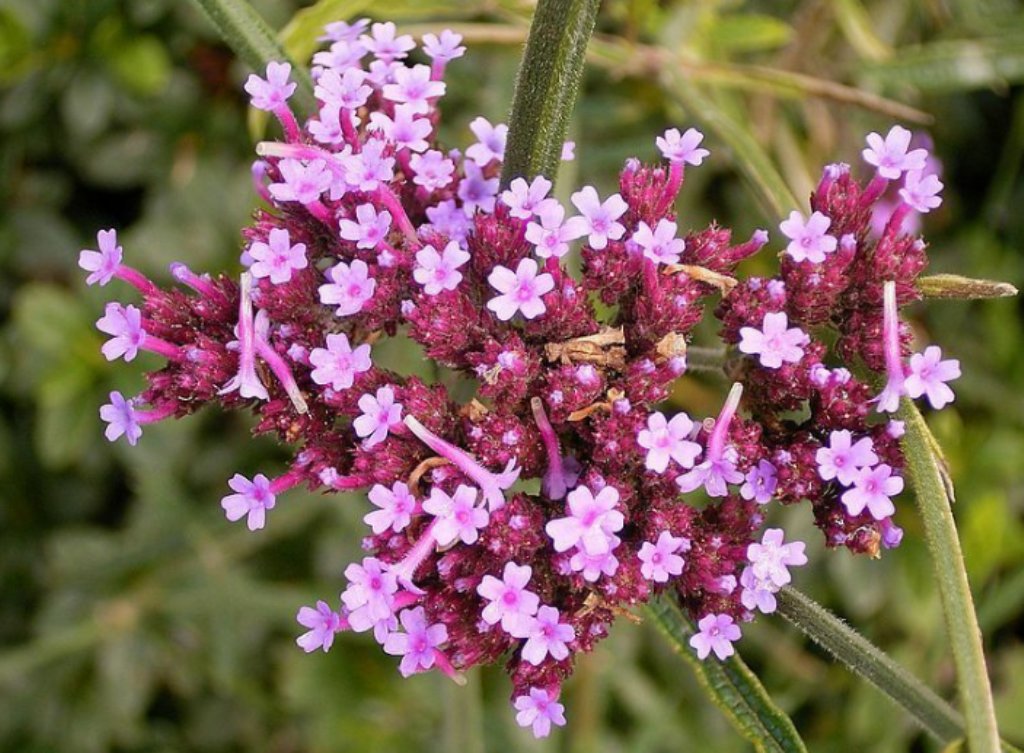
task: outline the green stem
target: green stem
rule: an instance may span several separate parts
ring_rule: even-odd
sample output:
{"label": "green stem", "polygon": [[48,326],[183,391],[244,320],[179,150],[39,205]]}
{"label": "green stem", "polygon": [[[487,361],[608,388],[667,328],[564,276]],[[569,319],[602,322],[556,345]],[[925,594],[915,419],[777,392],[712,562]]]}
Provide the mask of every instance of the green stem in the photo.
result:
{"label": "green stem", "polygon": [[920,412],[911,400],[903,398],[899,414],[906,425],[903,446],[935,573],[957,673],[959,694],[966,723],[968,745],[972,753],[994,753],[999,750],[999,738],[990,683],[988,677],[981,637],[949,499],[944,486],[940,468],[929,444],[929,431]]}
{"label": "green stem", "polygon": [[296,64],[277,40],[273,31],[247,0],[192,0],[202,10],[214,25],[226,43],[247,66],[262,74],[269,61],[291,62],[293,79],[299,84],[292,102],[305,112],[312,112],[316,109],[312,81],[305,66]]}
{"label": "green stem", "polygon": [[554,181],[560,162],[562,147],[582,77],[586,48],[594,28],[600,0],[539,0],[532,22],[526,48],[517,79],[512,109],[509,119],[509,131],[501,183],[506,187],[514,177],[531,177],[543,175]]}
{"label": "green stem", "polygon": [[666,598],[645,605],[644,610],[667,639],[678,655],[690,664],[715,704],[719,706],[733,725],[761,753],[798,753],[807,750],[790,718],[775,705],[757,678],[737,654],[723,661],[711,658],[699,660],[689,645],[689,640],[695,633],[693,626],[675,603]]}

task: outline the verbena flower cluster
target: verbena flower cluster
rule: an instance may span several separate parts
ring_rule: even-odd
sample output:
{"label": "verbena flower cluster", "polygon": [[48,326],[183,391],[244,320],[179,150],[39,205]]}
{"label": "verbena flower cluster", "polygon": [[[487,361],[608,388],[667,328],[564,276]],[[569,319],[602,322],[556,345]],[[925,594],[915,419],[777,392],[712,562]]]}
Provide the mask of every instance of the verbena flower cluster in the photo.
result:
{"label": "verbena flower cluster", "polygon": [[[781,224],[781,270],[777,277],[736,280],[735,267],[770,242],[764,230],[739,243],[718,224],[682,235],[674,207],[686,171],[709,157],[698,131],[670,129],[656,141],[663,163],[627,162],[610,197],[587,185],[561,205],[544,176],[498,186],[507,128],[478,117],[468,125],[476,139],[464,152],[436,143],[446,64],[464,53],[458,34],[425,35],[420,48],[388,22],[329,25],[329,48],[313,57],[319,111],[300,125],[286,104],[294,91],[288,64],[272,64],[245,84],[253,105],[277,116],[286,139],[260,143],[252,177],[264,204],[244,233],[241,275],[199,275],[180,263],[170,269],[179,287],[164,290],[124,263],[113,229],[79,257],[91,285],[119,278],[139,291],[141,305],[110,303],[96,326],[108,336],[103,355],[132,361],[141,349],[166,358],[137,398],[114,393],[100,411],[108,439],[136,443],[147,423],[186,415],[209,403],[256,413],[256,434],[274,434],[297,449],[290,466],[274,477],[233,475],[221,504],[228,518],[260,530],[283,493],[299,484],[322,492],[366,490],[366,557],[346,567],[341,597],[299,609],[300,648],[329,650],[338,631],[370,632],[406,676],[435,668],[454,677],[471,666],[506,661],[518,722],[541,737],[565,721],[559,694],[578,653],[592,650],[619,614],[661,593],[679,601],[699,625],[691,644],[700,658],[730,656],[743,624],[776,608],[775,594],[806,561],[805,545],[764,524],[768,506],[809,502],[828,545],[873,555],[900,542],[893,498],[903,490],[900,422],[888,419],[902,396],[927,398],[935,409],[949,403],[960,366],[933,346],[909,356],[910,333],[897,309],[919,298],[914,281],[926,264],[925,243],[901,229],[910,216],[937,208],[942,185],[905,128],[870,135],[862,157],[874,174],[863,184],[844,163],[827,166],[805,213],[795,209]],[[686,366],[690,335],[716,297],[730,389],[717,418],[658,410]],[[474,399],[458,405],[444,386],[390,371],[374,361],[376,343],[405,335],[435,364],[463,375],[477,387]],[[898,184],[898,202],[882,226],[871,229],[884,193]],[[578,245],[583,274],[572,277],[563,260]]]}

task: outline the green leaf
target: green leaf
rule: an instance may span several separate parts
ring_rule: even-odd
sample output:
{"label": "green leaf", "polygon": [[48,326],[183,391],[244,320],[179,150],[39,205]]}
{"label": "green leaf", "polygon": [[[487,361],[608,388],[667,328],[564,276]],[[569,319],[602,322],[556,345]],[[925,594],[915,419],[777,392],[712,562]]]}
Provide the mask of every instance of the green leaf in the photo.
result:
{"label": "green leaf", "polygon": [[675,604],[665,598],[646,606],[644,611],[651,617],[678,654],[689,663],[715,703],[721,708],[735,728],[762,753],[777,753],[807,750],[790,718],[775,705],[757,678],[736,654],[725,661],[710,660],[699,661],[687,643],[695,633],[692,625]]}
{"label": "green leaf", "polygon": [[789,43],[794,30],[786,23],[771,16],[749,13],[740,15],[731,15],[718,18],[708,26],[706,44],[727,57],[736,53],[757,52],[775,49]]}
{"label": "green leaf", "polygon": [[868,65],[862,69],[865,79],[872,85],[895,89],[910,87],[923,91],[944,92],[1006,86],[1024,81],[1024,33],[1016,30],[1002,37],[989,39],[942,41],[914,48],[905,48],[884,63]]}
{"label": "green leaf", "polygon": [[167,85],[171,75],[171,61],[166,49],[161,41],[153,35],[125,38],[117,48],[111,51],[108,63],[118,80],[137,94],[151,96],[161,92]]}

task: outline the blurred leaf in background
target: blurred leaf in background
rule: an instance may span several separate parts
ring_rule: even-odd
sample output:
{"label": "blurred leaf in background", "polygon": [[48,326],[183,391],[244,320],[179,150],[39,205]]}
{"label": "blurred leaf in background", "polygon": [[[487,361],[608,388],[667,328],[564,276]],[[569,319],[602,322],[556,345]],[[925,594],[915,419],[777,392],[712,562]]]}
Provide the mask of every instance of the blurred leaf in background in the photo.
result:
{"label": "blurred leaf in background", "polygon": [[[473,672],[465,689],[434,676],[400,680],[392,661],[361,636],[342,636],[329,654],[305,655],[294,646],[296,607],[339,589],[341,569],[358,551],[364,500],[291,493],[281,500],[267,529],[255,535],[224,522],[218,503],[231,473],[274,472],[284,460],[272,441],[251,441],[245,418],[212,412],[148,430],[136,449],[104,443],[96,409],[112,388],[134,393],[142,384],[138,368],[106,364],[98,353],[101,295],[84,287],[74,261],[100,228],[116,226],[131,262],[163,282],[172,259],[202,269],[233,269],[242,243],[239,233],[256,201],[248,176],[252,153],[240,85],[246,73],[190,4],[173,0],[7,0],[0,5],[0,662],[0,749],[26,751],[538,751],[741,751],[747,749],[651,628],[622,622],[579,670],[565,693],[572,724],[546,742],[527,739],[507,713],[508,682],[496,671]],[[624,158],[654,159],[653,137],[668,125],[701,125],[714,158],[689,175],[679,208],[681,225],[699,228],[714,218],[742,233],[777,226],[780,212],[802,206],[823,162],[858,161],[864,133],[898,122],[931,132],[944,167],[946,203],[926,224],[934,271],[1024,281],[1024,186],[1020,169],[1024,151],[1024,10],[1010,1],[917,3],[906,0],[605,0],[572,130],[579,160],[565,165],[561,192],[585,181],[609,191]],[[1024,319],[1019,301],[936,302],[914,310],[918,337],[937,340],[966,364],[955,404],[933,422],[959,484],[956,510],[1007,736],[1023,739],[1024,509]],[[450,67],[442,137],[464,147],[474,115],[504,119],[532,7],[528,0],[322,0],[253,2],[300,60],[309,54],[324,22],[371,12],[421,33],[448,25],[466,34],[470,53]],[[900,514],[905,544],[878,562],[825,551],[804,509],[783,516],[786,527],[809,538],[812,563],[797,585],[831,606],[947,697],[953,697],[952,668],[919,524],[907,499]],[[744,637],[743,654],[815,751],[935,749],[897,710],[775,620],[763,619]],[[686,377],[675,395],[693,413],[711,413],[722,389],[713,379]],[[768,271],[774,263],[768,253],[748,262],[750,272]],[[397,349],[388,357],[416,362],[418,355]]]}

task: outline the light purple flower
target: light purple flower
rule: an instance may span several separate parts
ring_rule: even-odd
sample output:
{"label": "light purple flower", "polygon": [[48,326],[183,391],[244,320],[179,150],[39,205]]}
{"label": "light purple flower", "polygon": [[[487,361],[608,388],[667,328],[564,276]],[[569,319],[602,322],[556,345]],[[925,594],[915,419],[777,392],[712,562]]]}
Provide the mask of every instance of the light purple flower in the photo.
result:
{"label": "light purple flower", "polygon": [[416,253],[416,266],[413,272],[414,280],[424,287],[424,292],[428,295],[436,295],[444,290],[454,290],[463,279],[462,273],[457,270],[470,260],[470,254],[461,248],[457,242],[451,240],[440,255],[432,245],[426,245]]}
{"label": "light purple flower", "polygon": [[679,262],[680,256],[685,249],[685,240],[676,237],[677,224],[666,219],[661,219],[653,230],[645,221],[640,221],[638,227],[631,240],[642,250],[643,255],[656,263],[675,264]]}
{"label": "light purple flower", "polygon": [[537,210],[546,199],[552,186],[552,182],[541,176],[536,176],[528,186],[524,178],[517,178],[512,181],[508,189],[501,194],[501,199],[510,209],[511,216],[527,220],[532,218]]}
{"label": "light purple flower", "polygon": [[404,59],[409,51],[415,48],[415,43],[411,35],[402,35],[396,36],[397,29],[395,24],[391,22],[375,23],[371,26],[371,34],[360,37],[360,42],[381,61],[388,62]]}
{"label": "light purple flower", "polygon": [[567,494],[568,516],[548,521],[544,529],[552,541],[557,552],[564,552],[578,545],[587,555],[604,555],[612,550],[610,536],[624,527],[624,516],[617,508],[620,493],[612,486],[606,486],[595,495],[587,486],[579,486]]}
{"label": "light purple flower", "polygon": [[291,67],[289,63],[269,62],[266,69],[266,80],[255,74],[250,74],[244,86],[245,91],[250,95],[252,107],[266,111],[273,111],[283,106],[295,91],[297,85],[289,80]]}
{"label": "light purple flower", "polygon": [[781,232],[790,240],[785,252],[795,261],[801,262],[806,260],[815,263],[824,262],[827,255],[835,251],[838,245],[837,239],[827,233],[832,219],[818,211],[813,212],[810,218],[805,220],[803,215],[797,211],[792,211],[788,219],[779,224]]}
{"label": "light purple flower", "polygon": [[646,469],[659,473],[666,471],[670,458],[684,468],[692,468],[702,449],[701,445],[689,439],[694,427],[693,423],[685,413],[679,412],[669,422],[661,412],[654,412],[647,418],[647,427],[638,433],[637,440],[639,446],[647,450],[645,462]]}
{"label": "light purple flower", "polygon": [[959,359],[942,360],[942,352],[938,346],[928,346],[923,353],[916,353],[911,356],[909,364],[910,373],[905,377],[904,386],[907,395],[913,399],[926,395],[931,406],[937,410],[954,401],[954,392],[945,383],[961,376]]}
{"label": "light purple flower", "polygon": [[928,152],[924,149],[909,150],[912,135],[910,131],[898,125],[892,127],[884,139],[878,133],[872,132],[867,137],[868,148],[862,150],[862,156],[867,163],[876,167],[878,176],[892,180],[898,179],[904,172],[925,169]]}
{"label": "light purple flower", "polygon": [[115,391],[109,393],[110,402],[100,407],[100,418],[107,423],[105,434],[108,441],[113,442],[123,435],[131,446],[136,445],[142,433],[141,427],[132,400],[126,400],[121,392]]}
{"label": "light purple flower", "polygon": [[592,555],[579,548],[571,555],[569,562],[569,568],[571,572],[580,572],[586,582],[595,583],[603,575],[610,577],[615,575],[619,566],[619,561],[612,552],[621,544],[621,539],[611,534],[608,538],[608,546],[611,551]]}
{"label": "light purple flower", "polygon": [[760,364],[766,368],[776,369],[781,367],[783,363],[798,363],[804,355],[803,347],[810,343],[810,337],[799,327],[789,328],[787,316],[784,312],[770,312],[765,314],[761,330],[745,326],[740,329],[741,340],[738,347],[741,352],[752,355],[758,355]]}
{"label": "light purple flower", "polygon": [[876,465],[880,460],[873,449],[873,440],[867,436],[861,438],[854,443],[850,430],[833,430],[830,435],[828,447],[819,448],[815,455],[819,474],[823,480],[836,479],[845,486],[852,484],[863,468]]}
{"label": "light purple flower", "polygon": [[541,605],[531,623],[526,642],[522,648],[521,655],[524,660],[535,666],[540,665],[548,655],[557,662],[567,658],[569,654],[567,644],[575,638],[575,629],[569,624],[560,622],[559,611],[554,607]]}
{"label": "light purple flower", "polygon": [[104,316],[95,323],[100,332],[113,336],[100,348],[107,361],[113,361],[123,356],[126,362],[131,362],[137,355],[140,348],[144,345],[147,336],[143,328],[141,311],[133,305],[124,306],[116,301],[106,304]]}
{"label": "light purple flower", "polygon": [[267,189],[275,200],[281,202],[297,202],[305,205],[318,201],[322,194],[330,188],[333,180],[331,173],[323,159],[315,159],[306,164],[299,160],[287,158],[279,161],[278,166],[283,182],[269,184]]}
{"label": "light purple flower", "polygon": [[689,644],[695,649],[699,659],[706,659],[713,651],[719,660],[724,660],[735,653],[732,643],[740,639],[741,632],[739,627],[731,616],[724,614],[708,614],[698,622],[699,632],[690,638]]}
{"label": "light purple flower", "polygon": [[686,163],[698,167],[710,153],[707,149],[698,147],[705,136],[695,128],[689,128],[682,135],[678,129],[673,128],[667,130],[664,135],[656,139],[656,144],[661,152],[663,157],[671,162]]}
{"label": "light purple flower", "polygon": [[251,481],[244,476],[236,473],[228,482],[229,487],[236,493],[222,498],[221,504],[228,520],[234,522],[246,517],[247,526],[250,531],[264,528],[266,511],[273,508],[276,503],[276,496],[271,487],[271,481],[263,474],[256,474]]}
{"label": "light purple flower", "polygon": [[922,170],[912,170],[907,172],[904,181],[904,185],[899,191],[899,195],[913,210],[923,214],[935,209],[941,205],[942,201],[939,195],[944,186],[935,174],[925,175]]}
{"label": "light purple flower", "polygon": [[627,212],[628,206],[619,193],[611,194],[602,204],[596,189],[591,186],[584,186],[581,190],[571,195],[571,201],[581,213],[590,247],[596,250],[606,249],[609,240],[619,240],[625,235],[625,228],[618,220]]}
{"label": "light purple flower", "polygon": [[416,509],[416,501],[406,483],[397,480],[390,489],[380,484],[373,485],[369,493],[369,501],[379,509],[373,511],[364,516],[363,521],[378,535],[389,530],[396,532],[402,531],[410,524],[412,515]]}
{"label": "light purple flower", "polygon": [[747,549],[747,558],[751,564],[754,576],[759,580],[768,581],[780,588],[790,583],[791,579],[788,567],[805,565],[807,561],[804,542],[796,541],[784,544],[784,530],[772,527],[764,532],[761,543],[751,543]]}
{"label": "light purple flower", "polygon": [[390,633],[384,642],[383,649],[388,654],[402,657],[399,669],[402,675],[406,677],[418,672],[432,668],[437,661],[439,652],[437,648],[448,640],[447,629],[443,623],[428,624],[423,607],[403,610],[399,616],[404,633],[398,632]]}
{"label": "light purple flower", "polygon": [[564,706],[556,701],[556,697],[549,694],[547,690],[531,687],[528,695],[522,695],[517,697],[514,702],[514,707],[517,711],[516,720],[518,725],[522,727],[530,727],[535,738],[546,738],[550,733],[551,725],[564,726],[566,722],[564,714]]}
{"label": "light purple flower", "polygon": [[413,105],[407,104],[400,104],[395,107],[394,118],[380,112],[374,112],[370,114],[370,130],[376,130],[381,132],[387,140],[393,142],[397,149],[407,149],[413,152],[422,152],[428,148],[428,139],[433,129],[429,119],[424,117],[416,117],[417,112]]}
{"label": "light purple flower", "polygon": [[376,190],[380,184],[390,182],[394,176],[394,158],[385,156],[387,142],[382,139],[372,138],[365,142],[361,151],[357,154],[349,156],[344,163],[345,182],[354,189],[364,192],[370,192]]}
{"label": "light purple flower", "polygon": [[292,244],[288,230],[283,228],[272,228],[269,233],[268,242],[256,241],[252,243],[248,250],[252,263],[250,270],[255,278],[269,278],[273,284],[282,284],[291,280],[293,271],[307,268],[306,247],[303,243]]}
{"label": "light purple flower", "polygon": [[322,303],[331,306],[337,306],[335,313],[339,316],[347,316],[360,312],[365,303],[372,298],[376,285],[375,280],[369,276],[369,268],[363,260],[355,259],[349,264],[341,262],[327,270],[326,275],[331,282],[319,287],[319,296]]}
{"label": "light purple flower", "polygon": [[80,251],[78,266],[85,271],[90,272],[86,279],[87,285],[99,284],[104,287],[115,275],[122,262],[123,255],[121,246],[117,244],[116,229],[98,230],[97,237],[98,250],[84,249]]}
{"label": "light purple flower", "polygon": [[304,627],[309,628],[307,632],[297,638],[296,642],[307,654],[321,648],[326,653],[333,644],[335,633],[342,629],[342,617],[328,606],[326,602],[318,600],[315,609],[307,606],[300,607],[296,617],[297,622]]}
{"label": "light purple flower", "polygon": [[358,67],[349,67],[342,72],[331,69],[325,70],[316,81],[315,96],[327,105],[331,105],[345,110],[354,111],[366,104],[369,97],[373,92],[373,88],[365,83],[368,75]]}
{"label": "light purple flower", "polygon": [[556,199],[546,199],[536,209],[536,215],[540,222],[532,221],[528,224],[525,233],[526,240],[535,246],[535,252],[539,258],[562,257],[568,252],[570,242],[587,234],[587,222],[578,216],[564,220],[565,210]]}
{"label": "light purple flower", "polygon": [[471,226],[472,221],[454,200],[449,199],[441,202],[435,206],[426,208],[426,214],[430,222],[428,228],[459,242],[464,244]]}
{"label": "light purple flower", "polygon": [[479,595],[488,602],[481,614],[482,619],[489,625],[501,624],[502,629],[511,636],[519,638],[529,637],[534,617],[537,613],[540,602],[536,594],[526,589],[532,574],[532,568],[528,566],[520,566],[511,561],[505,564],[501,580],[491,575],[485,575],[476,590]]}
{"label": "light purple flower", "polygon": [[368,52],[367,48],[356,39],[339,39],[330,45],[329,49],[316,52],[313,57],[314,71],[314,77],[323,75],[332,68],[341,71],[352,69],[360,70],[361,62]]}
{"label": "light purple flower", "polygon": [[309,355],[309,361],[314,368],[310,376],[317,385],[329,385],[336,392],[352,387],[356,374],[368,371],[372,365],[370,357],[371,346],[365,343],[352,350],[346,333],[327,334],[326,341],[327,348],[314,348]]}
{"label": "light purple flower", "polygon": [[355,210],[355,220],[344,218],[339,221],[339,234],[342,239],[351,241],[356,243],[357,248],[374,249],[386,238],[391,227],[392,217],[388,210],[383,210],[378,213],[374,205],[370,203],[365,203],[357,206]]}
{"label": "light purple flower", "polygon": [[688,551],[690,547],[690,541],[684,537],[673,537],[669,531],[662,531],[655,543],[645,541],[641,546],[638,556],[642,563],[641,568],[641,573],[644,578],[659,583],[665,583],[673,576],[681,575],[686,561],[677,553]]}
{"label": "light purple flower", "polygon": [[325,33],[318,41],[325,41],[353,43],[357,41],[361,35],[365,32],[370,22],[368,18],[363,18],[350,23],[343,21],[339,21],[328,23],[324,28]]}
{"label": "light purple flower", "polygon": [[424,34],[422,40],[422,48],[424,53],[435,62],[445,63],[463,56],[466,50],[461,44],[463,36],[448,29],[443,29],[439,35],[429,34]]}
{"label": "light purple flower", "polygon": [[766,614],[776,612],[777,602],[775,595],[780,589],[770,581],[758,579],[755,575],[753,567],[748,565],[742,572],[739,581],[741,588],[741,602],[745,608],[752,610],[757,609]]}
{"label": "light purple flower", "polygon": [[414,154],[410,160],[410,166],[414,174],[413,183],[422,187],[429,191],[440,190],[450,185],[455,168],[454,162],[443,155],[440,151],[430,150],[423,154]]}
{"label": "light purple flower", "polygon": [[737,454],[735,448],[727,445],[728,429],[739,406],[743,388],[741,383],[734,383],[718,417],[708,441],[704,460],[691,470],[677,477],[676,482],[681,492],[687,493],[703,486],[707,494],[712,497],[722,497],[728,495],[728,485],[740,483],[744,480],[743,474],[736,469]]}
{"label": "light purple flower", "polygon": [[364,439],[363,447],[370,448],[384,441],[391,428],[401,424],[402,404],[395,402],[395,393],[389,384],[376,390],[376,395],[366,394],[362,395],[358,402],[358,406],[362,412],[353,422],[353,427],[357,435]]}
{"label": "light purple flower", "polygon": [[564,162],[570,162],[575,160],[575,156],[576,142],[572,140],[567,140],[563,142],[560,154],[560,160]]}
{"label": "light purple flower", "polygon": [[341,595],[341,599],[346,608],[348,622],[353,632],[365,632],[373,628],[379,642],[387,635],[388,628],[394,626],[394,600],[399,588],[397,577],[387,570],[387,566],[375,557],[366,557],[361,564],[350,563],[343,572],[349,584]]}
{"label": "light purple flower", "polygon": [[515,272],[501,265],[496,266],[488,277],[489,284],[502,295],[489,299],[486,306],[502,321],[509,321],[519,312],[527,319],[533,319],[543,314],[547,309],[541,297],[554,289],[554,278],[548,273],[538,274],[538,265],[535,260],[528,258],[520,260]]}
{"label": "light purple flower", "polygon": [[759,504],[767,504],[771,500],[778,483],[777,478],[777,472],[775,466],[769,461],[762,459],[758,464],[750,469],[745,477],[745,481],[740,490],[741,498],[748,500],[753,500]]}
{"label": "light purple flower", "polygon": [[491,212],[494,208],[499,182],[499,177],[488,178],[484,175],[480,166],[473,162],[464,162],[464,169],[465,175],[458,188],[458,196],[462,201],[463,209],[467,214],[471,214],[478,208],[484,212]]}
{"label": "light purple flower", "polygon": [[466,157],[481,167],[488,165],[491,161],[502,161],[504,157],[508,128],[505,124],[497,124],[493,125],[486,119],[482,117],[477,117],[470,123],[469,128],[479,140],[466,150]]}
{"label": "light purple flower", "polygon": [[489,513],[481,507],[476,506],[477,490],[470,486],[460,484],[452,496],[437,487],[432,488],[430,495],[422,504],[423,511],[435,516],[437,523],[434,529],[434,535],[439,546],[449,546],[458,540],[465,544],[474,544],[479,537],[479,531],[489,523]]}
{"label": "light purple flower", "polygon": [[866,509],[876,521],[891,516],[896,510],[890,498],[902,492],[904,485],[903,478],[893,475],[891,466],[883,463],[874,468],[863,468],[854,480],[854,486],[842,494],[841,500],[850,515],[859,515]]}
{"label": "light purple flower", "polygon": [[446,90],[446,85],[443,81],[431,80],[431,67],[424,65],[417,65],[410,67],[402,66],[395,68],[393,77],[394,82],[384,86],[382,92],[384,98],[388,100],[406,105],[411,113],[426,114],[430,108],[430,100],[438,98],[444,95]]}
{"label": "light purple flower", "polygon": [[881,393],[874,399],[878,404],[878,411],[892,413],[898,409],[900,397],[906,393],[904,371],[899,333],[899,323],[895,281],[886,281],[883,286],[883,347],[886,367],[887,381]]}

